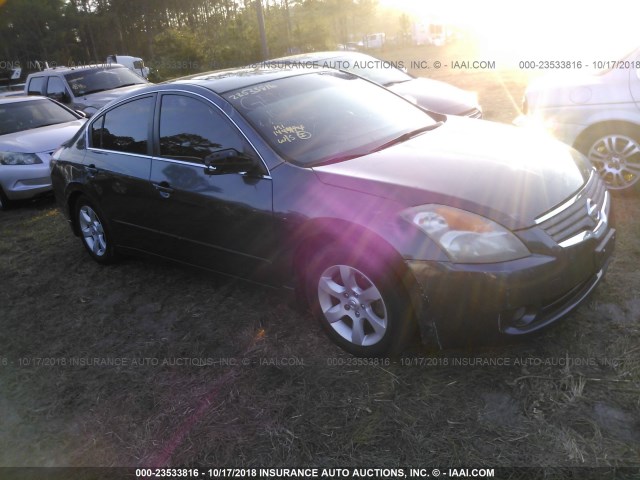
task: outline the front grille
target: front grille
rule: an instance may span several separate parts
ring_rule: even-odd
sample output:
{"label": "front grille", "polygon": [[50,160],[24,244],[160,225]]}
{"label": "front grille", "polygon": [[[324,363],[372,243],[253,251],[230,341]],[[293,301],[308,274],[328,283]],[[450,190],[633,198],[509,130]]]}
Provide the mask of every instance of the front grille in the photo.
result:
{"label": "front grille", "polygon": [[537,219],[536,223],[561,246],[568,246],[598,235],[604,222],[606,226],[609,207],[608,196],[604,183],[597,174],[592,173],[586,185],[579,193],[559,207]]}

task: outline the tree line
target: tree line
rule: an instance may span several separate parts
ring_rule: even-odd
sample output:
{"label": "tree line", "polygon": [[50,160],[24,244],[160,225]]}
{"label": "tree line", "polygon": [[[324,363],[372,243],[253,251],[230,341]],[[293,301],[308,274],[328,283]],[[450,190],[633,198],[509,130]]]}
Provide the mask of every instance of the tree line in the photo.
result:
{"label": "tree line", "polygon": [[[6,67],[13,63],[30,66],[37,60],[59,65],[76,65],[104,61],[109,53],[141,56],[160,79],[185,75],[189,73],[252,63],[263,59],[257,14],[260,1],[262,6],[269,56],[274,57],[292,53],[335,48],[339,44],[361,39],[363,35],[379,31],[380,23],[389,21],[378,14],[378,0],[0,0],[0,67]],[[406,24],[406,18],[393,23],[399,25]]]}

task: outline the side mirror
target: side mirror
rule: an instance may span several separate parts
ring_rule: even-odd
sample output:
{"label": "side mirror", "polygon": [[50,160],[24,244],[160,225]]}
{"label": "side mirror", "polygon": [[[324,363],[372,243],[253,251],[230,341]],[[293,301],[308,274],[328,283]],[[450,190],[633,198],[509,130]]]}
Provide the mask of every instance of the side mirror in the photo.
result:
{"label": "side mirror", "polygon": [[241,173],[250,171],[255,167],[255,163],[253,159],[232,148],[217,150],[204,158],[205,168],[205,173],[213,175],[217,175],[235,173]]}

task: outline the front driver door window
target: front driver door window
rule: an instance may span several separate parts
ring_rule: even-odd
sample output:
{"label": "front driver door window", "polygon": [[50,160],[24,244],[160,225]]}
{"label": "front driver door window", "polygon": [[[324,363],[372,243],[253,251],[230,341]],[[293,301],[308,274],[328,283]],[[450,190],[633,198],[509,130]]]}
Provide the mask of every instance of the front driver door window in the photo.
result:
{"label": "front driver door window", "polygon": [[[175,253],[184,261],[207,266],[226,273],[259,276],[265,272],[267,252],[271,250],[272,208],[272,183],[257,153],[229,118],[208,100],[186,94],[164,94],[161,99],[157,126],[159,151],[152,164],[151,180],[158,190],[157,203],[164,215],[159,229],[180,244]],[[204,158],[215,151],[232,148],[255,161],[256,169],[246,174],[236,173],[213,175],[205,168]]]}

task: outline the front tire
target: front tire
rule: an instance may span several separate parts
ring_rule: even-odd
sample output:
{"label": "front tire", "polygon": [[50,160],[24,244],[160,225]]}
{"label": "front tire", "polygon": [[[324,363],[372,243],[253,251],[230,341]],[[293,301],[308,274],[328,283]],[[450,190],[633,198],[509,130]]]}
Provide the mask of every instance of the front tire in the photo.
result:
{"label": "front tire", "polygon": [[640,187],[640,134],[637,128],[624,124],[614,125],[610,124],[596,127],[577,143],[576,148],[586,155],[598,172],[609,190],[618,191],[629,190]]}
{"label": "front tire", "polygon": [[392,268],[374,255],[366,259],[361,256],[353,256],[335,247],[328,247],[312,256],[308,266],[306,284],[307,298],[313,313],[331,340],[347,352],[359,357],[375,357],[399,353],[406,344],[414,325],[407,296]]}
{"label": "front tire", "polygon": [[104,264],[113,263],[117,257],[114,250],[111,236],[103,215],[86,197],[83,196],[78,199],[75,210],[78,230],[84,246],[92,258],[99,263]]}

